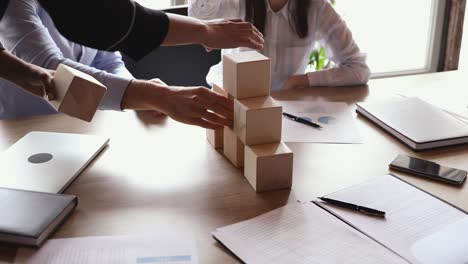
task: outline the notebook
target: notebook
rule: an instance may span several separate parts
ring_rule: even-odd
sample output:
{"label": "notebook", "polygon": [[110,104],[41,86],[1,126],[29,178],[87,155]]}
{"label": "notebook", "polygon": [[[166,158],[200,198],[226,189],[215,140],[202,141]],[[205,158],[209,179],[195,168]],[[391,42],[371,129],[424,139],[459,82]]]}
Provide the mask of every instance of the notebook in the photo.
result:
{"label": "notebook", "polygon": [[75,196],[35,192],[11,189],[4,188],[0,188],[0,242],[18,244],[29,246],[41,246],[46,240],[77,206],[78,201]]}
{"label": "notebook", "polygon": [[371,264],[378,263],[407,263],[404,259],[351,227],[313,203],[292,203],[249,220],[218,229],[211,234],[245,263],[292,264],[317,263],[367,263]]}
{"label": "notebook", "polygon": [[[373,217],[322,202],[290,204],[249,220],[217,229],[211,234],[223,244],[244,262],[249,263],[408,263],[419,263],[411,248],[419,241],[467,217],[464,213],[448,204],[391,175],[383,175],[361,184],[344,189],[326,196],[327,197],[386,211],[385,218]],[[433,247],[443,246],[432,242]]]}
{"label": "notebook", "polygon": [[[317,203],[348,224],[392,250],[412,263],[419,263],[417,258],[411,250],[412,246],[420,240],[435,233],[444,228],[467,217],[465,213],[427,193],[391,175],[385,175],[325,196],[327,197],[382,210],[386,212],[385,218],[371,217],[325,203],[319,202]],[[442,263],[451,263],[447,261]]]}
{"label": "notebook", "polygon": [[394,98],[383,101],[367,102],[357,104],[357,112],[366,117],[407,145],[414,150],[420,150],[466,143],[468,142],[468,124],[441,109],[415,97],[407,97],[405,98]]}
{"label": "notebook", "polygon": [[42,192],[55,193],[62,193],[66,188],[97,155],[107,144],[109,139],[104,137],[88,135],[46,132],[30,132],[5,151],[0,157],[0,187]]}

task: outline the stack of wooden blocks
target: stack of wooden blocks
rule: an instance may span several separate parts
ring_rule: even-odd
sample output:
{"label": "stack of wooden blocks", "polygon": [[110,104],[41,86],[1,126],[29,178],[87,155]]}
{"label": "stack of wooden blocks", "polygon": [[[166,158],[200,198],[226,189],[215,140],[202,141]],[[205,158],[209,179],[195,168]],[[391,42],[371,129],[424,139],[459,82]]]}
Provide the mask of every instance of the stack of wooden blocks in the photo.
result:
{"label": "stack of wooden blocks", "polygon": [[207,137],[210,143],[216,148],[223,148],[224,155],[237,167],[244,167],[244,175],[255,190],[259,192],[288,188],[292,186],[293,158],[293,152],[281,141],[282,121],[282,106],[269,96],[271,83],[270,68],[270,59],[255,51],[228,54],[223,56],[223,85],[214,84],[213,90],[234,100],[234,124],[233,129],[226,127],[222,130],[215,131],[207,130]]}

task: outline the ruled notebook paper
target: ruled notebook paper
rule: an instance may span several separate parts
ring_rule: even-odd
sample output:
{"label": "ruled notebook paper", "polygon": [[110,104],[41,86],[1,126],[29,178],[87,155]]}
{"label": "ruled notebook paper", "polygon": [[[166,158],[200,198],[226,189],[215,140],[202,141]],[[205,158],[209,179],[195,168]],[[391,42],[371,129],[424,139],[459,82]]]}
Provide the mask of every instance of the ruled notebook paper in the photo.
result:
{"label": "ruled notebook paper", "polygon": [[413,244],[421,239],[438,231],[451,224],[463,219],[466,215],[461,211],[434,197],[391,175],[384,175],[358,185],[338,191],[325,197],[340,200],[385,211],[386,215],[385,218],[372,217],[324,203],[316,202],[340,218],[387,247],[390,248],[406,259],[414,263],[419,263],[411,251]]}
{"label": "ruled notebook paper", "polygon": [[215,230],[212,234],[236,255],[246,263],[277,263],[300,264],[321,263],[407,263],[405,260],[371,239],[360,233],[323,209],[312,203],[298,204],[290,204],[252,219]]}

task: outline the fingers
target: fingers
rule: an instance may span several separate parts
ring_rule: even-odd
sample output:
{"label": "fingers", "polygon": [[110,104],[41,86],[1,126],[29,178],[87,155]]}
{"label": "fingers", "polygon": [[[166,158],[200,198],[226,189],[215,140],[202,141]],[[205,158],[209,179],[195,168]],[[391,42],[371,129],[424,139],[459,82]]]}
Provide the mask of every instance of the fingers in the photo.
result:
{"label": "fingers", "polygon": [[233,101],[221,95],[206,88],[202,88],[196,92],[198,96],[194,98],[198,105],[203,108],[209,110],[226,118],[226,119],[233,120]]}
{"label": "fingers", "polygon": [[212,112],[204,110],[202,110],[198,113],[200,116],[200,117],[209,122],[212,123],[219,125],[232,127],[233,123],[233,120],[231,119],[227,119],[216,114]]}
{"label": "fingers", "polygon": [[46,73],[42,75],[42,82],[44,86],[45,93],[47,96],[49,101],[50,100],[55,100],[56,96],[55,86],[53,80],[52,76]]}
{"label": "fingers", "polygon": [[26,86],[24,87],[23,87],[26,91],[32,94],[42,98],[43,96],[44,98],[44,87],[40,86]]}
{"label": "fingers", "polygon": [[221,129],[223,129],[223,126],[221,125],[216,124],[212,123],[200,118],[190,118],[187,123],[190,123],[188,124],[199,126],[203,128],[216,130]]}
{"label": "fingers", "polygon": [[248,47],[249,48],[258,50],[263,48],[264,44],[264,42],[263,38],[262,38],[257,35],[249,33],[247,34],[243,33],[245,34],[241,35],[240,42],[240,46]]}
{"label": "fingers", "polygon": [[263,38],[263,34],[254,26],[251,23],[247,22],[237,22],[233,20],[230,20],[234,26],[234,32],[236,32],[238,36],[237,36],[240,42],[240,46],[243,46],[248,47],[254,49],[259,49],[263,48],[264,39]]}

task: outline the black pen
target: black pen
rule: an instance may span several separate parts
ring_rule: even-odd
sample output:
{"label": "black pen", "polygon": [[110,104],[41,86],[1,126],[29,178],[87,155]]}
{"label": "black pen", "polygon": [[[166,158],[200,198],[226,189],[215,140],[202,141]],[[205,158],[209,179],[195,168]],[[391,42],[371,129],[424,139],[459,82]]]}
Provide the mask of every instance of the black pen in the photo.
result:
{"label": "black pen", "polygon": [[321,128],[321,126],[319,124],[315,123],[303,118],[295,116],[291,114],[284,112],[283,115],[284,116],[289,119],[297,122],[311,126],[317,128]]}
{"label": "black pen", "polygon": [[322,197],[317,198],[328,203],[346,208],[360,212],[368,215],[381,217],[385,217],[385,212],[383,211],[378,210],[358,205],[341,201],[333,199]]}

